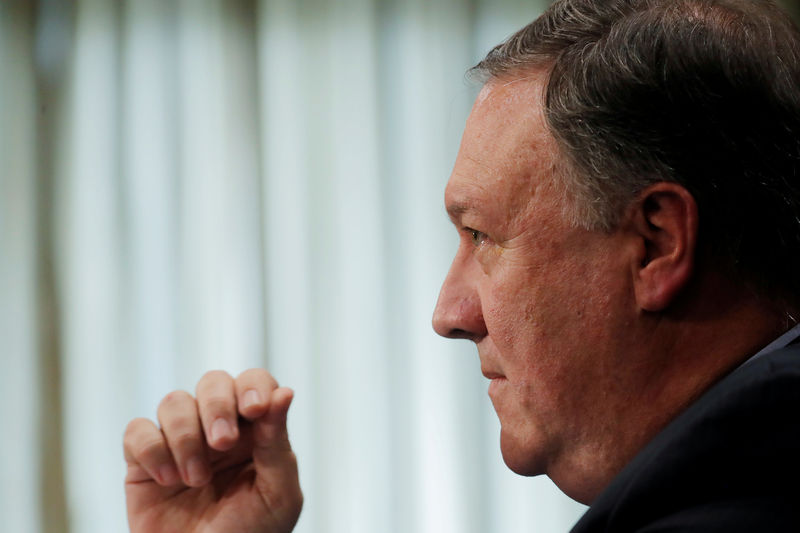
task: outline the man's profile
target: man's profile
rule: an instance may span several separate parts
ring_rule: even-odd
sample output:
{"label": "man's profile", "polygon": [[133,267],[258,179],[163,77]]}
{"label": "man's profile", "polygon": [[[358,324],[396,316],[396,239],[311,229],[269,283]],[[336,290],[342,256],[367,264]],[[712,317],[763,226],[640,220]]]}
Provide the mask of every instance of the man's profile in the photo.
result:
{"label": "man's profile", "polygon": [[[492,50],[473,71],[484,83],[469,118],[445,196],[446,209],[460,236],[459,248],[439,297],[432,324],[440,335],[474,341],[501,426],[501,451],[508,467],[522,475],[547,474],[567,495],[592,506],[573,531],[793,531],[800,530],[798,424],[792,412],[800,399],[800,348],[795,347],[800,287],[800,34],[784,13],[769,0],[558,0],[541,17]],[[125,439],[129,522],[133,531],[290,531],[303,503],[285,424],[292,395],[263,370],[250,370],[235,378],[217,371],[205,375],[195,394],[170,393],[159,406],[159,426],[143,418],[130,422]]]}

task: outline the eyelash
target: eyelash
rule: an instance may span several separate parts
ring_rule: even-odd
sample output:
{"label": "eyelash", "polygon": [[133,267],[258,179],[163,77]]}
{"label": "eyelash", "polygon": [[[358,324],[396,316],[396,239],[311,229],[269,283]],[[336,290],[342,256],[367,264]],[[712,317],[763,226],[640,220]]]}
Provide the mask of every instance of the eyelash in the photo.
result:
{"label": "eyelash", "polygon": [[487,238],[486,234],[477,230],[467,227],[463,228],[469,236],[471,243],[476,247],[481,245]]}

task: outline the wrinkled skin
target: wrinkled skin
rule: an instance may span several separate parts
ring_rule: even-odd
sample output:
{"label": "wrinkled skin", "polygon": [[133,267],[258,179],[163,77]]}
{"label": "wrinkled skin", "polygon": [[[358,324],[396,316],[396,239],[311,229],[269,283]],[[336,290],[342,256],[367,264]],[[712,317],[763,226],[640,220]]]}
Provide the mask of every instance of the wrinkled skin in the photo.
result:
{"label": "wrinkled skin", "polygon": [[697,268],[695,260],[699,219],[696,201],[684,187],[672,182],[656,182],[633,195],[611,231],[591,230],[573,221],[575,200],[567,191],[560,173],[562,156],[542,114],[546,70],[488,81],[478,97],[468,119],[456,163],[445,192],[446,209],[460,236],[460,245],[441,290],[433,319],[434,330],[445,337],[469,339],[477,345],[483,374],[490,379],[489,393],[501,425],[500,445],[505,462],[513,471],[525,475],[547,474],[567,495],[589,504],[654,435],[720,377],[728,373],[785,329],[779,310],[712,268]]}
{"label": "wrinkled skin", "polygon": [[573,463],[595,453],[595,440],[613,413],[599,411],[607,404],[610,384],[605,368],[616,363],[620,334],[634,309],[630,301],[629,256],[619,252],[626,245],[622,234],[594,232],[572,225],[565,215],[565,196],[555,175],[557,148],[545,125],[541,107],[542,85],[537,75],[520,81],[491,81],[479,95],[467,123],[457,160],[445,194],[446,207],[460,235],[460,246],[441,291],[434,317],[434,329],[443,336],[468,338],[477,344],[483,374],[492,380],[489,393],[501,423],[501,448],[505,462],[515,472],[526,475],[581,469]]}
{"label": "wrinkled skin", "polygon": [[125,432],[124,451],[128,467],[125,487],[130,530],[134,533],[185,532],[268,533],[285,533],[291,531],[299,516],[303,500],[299,485],[296,459],[291,449],[286,429],[286,417],[293,395],[291,390],[279,387],[265,370],[247,370],[235,380],[224,372],[209,372],[198,385],[196,398],[181,390],[168,394],[161,403],[158,413],[160,429],[151,420],[137,419],[130,422]]}

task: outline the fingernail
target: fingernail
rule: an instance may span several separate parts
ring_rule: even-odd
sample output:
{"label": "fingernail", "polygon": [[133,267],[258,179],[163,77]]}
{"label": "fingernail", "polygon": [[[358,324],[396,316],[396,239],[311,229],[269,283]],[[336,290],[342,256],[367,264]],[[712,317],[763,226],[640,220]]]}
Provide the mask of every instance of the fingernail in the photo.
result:
{"label": "fingernail", "polygon": [[212,441],[217,442],[227,437],[233,437],[233,432],[231,426],[227,420],[223,418],[217,418],[213,423],[211,429],[211,435]]}
{"label": "fingernail", "polygon": [[172,464],[166,464],[159,467],[158,472],[159,477],[162,484],[167,485],[172,485],[178,482],[179,476],[177,470]]}
{"label": "fingernail", "polygon": [[199,458],[191,458],[187,464],[187,474],[189,483],[193,485],[198,485],[202,484],[207,480],[208,472],[203,461]]}
{"label": "fingernail", "polygon": [[251,389],[246,392],[243,397],[243,408],[248,408],[254,405],[261,403],[261,399],[259,393],[255,390]]}

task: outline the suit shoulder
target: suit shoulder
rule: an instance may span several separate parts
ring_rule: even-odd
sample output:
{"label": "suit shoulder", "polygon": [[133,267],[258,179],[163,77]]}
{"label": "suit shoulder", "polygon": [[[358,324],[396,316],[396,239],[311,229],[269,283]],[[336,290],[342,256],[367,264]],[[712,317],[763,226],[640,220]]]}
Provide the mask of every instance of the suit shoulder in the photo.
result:
{"label": "suit shoulder", "polygon": [[[573,532],[602,531],[651,531],[650,527],[663,527],[652,531],[693,531],[681,519],[690,517],[710,521],[702,524],[703,531],[715,531],[712,524],[746,524],[748,515],[763,521],[761,510],[773,507],[771,512],[781,523],[792,522],[791,530],[800,532],[800,517],[779,511],[786,498],[795,502],[800,498],[800,486],[796,482],[800,474],[800,418],[796,415],[800,407],[800,347],[793,347],[770,354],[743,366],[716,384],[670,423],[628,464],[597,499],[576,526]],[[673,527],[669,519],[684,524],[684,529]]]}

